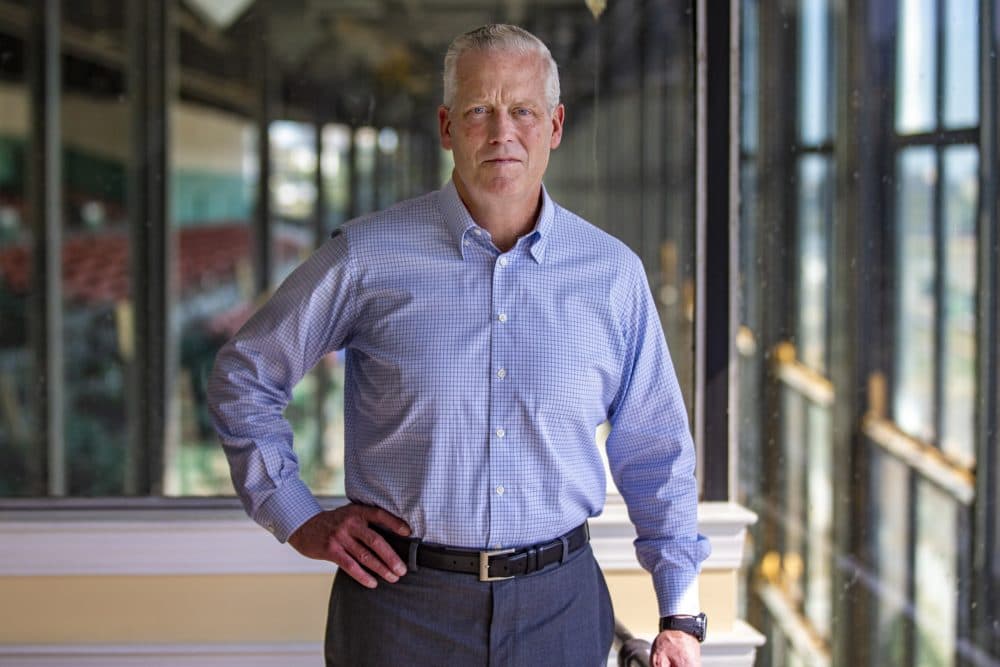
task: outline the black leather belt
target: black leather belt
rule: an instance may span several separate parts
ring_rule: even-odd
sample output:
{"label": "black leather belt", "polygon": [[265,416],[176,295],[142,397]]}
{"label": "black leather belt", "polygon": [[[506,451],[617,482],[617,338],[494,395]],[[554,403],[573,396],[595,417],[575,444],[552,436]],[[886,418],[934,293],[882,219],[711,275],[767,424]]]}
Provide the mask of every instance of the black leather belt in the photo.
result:
{"label": "black leather belt", "polygon": [[426,544],[418,539],[407,539],[376,528],[412,571],[421,567],[463,573],[478,574],[480,581],[495,581],[528,574],[538,571],[549,565],[562,562],[572,553],[589,543],[589,529],[586,522],[550,542],[523,548],[479,551]]}

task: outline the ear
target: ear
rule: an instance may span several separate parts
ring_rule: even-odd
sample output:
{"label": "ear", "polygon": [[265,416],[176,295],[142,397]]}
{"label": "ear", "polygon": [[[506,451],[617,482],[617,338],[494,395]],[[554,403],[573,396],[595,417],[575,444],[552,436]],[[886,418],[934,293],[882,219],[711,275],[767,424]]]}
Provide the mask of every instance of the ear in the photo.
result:
{"label": "ear", "polygon": [[452,149],[450,130],[450,124],[451,126],[449,111],[447,107],[441,105],[438,110],[439,130],[440,142],[443,149],[448,150]]}
{"label": "ear", "polygon": [[562,136],[565,114],[565,110],[564,105],[560,103],[556,108],[552,115],[552,133],[550,143],[550,149],[555,149],[560,145]]}

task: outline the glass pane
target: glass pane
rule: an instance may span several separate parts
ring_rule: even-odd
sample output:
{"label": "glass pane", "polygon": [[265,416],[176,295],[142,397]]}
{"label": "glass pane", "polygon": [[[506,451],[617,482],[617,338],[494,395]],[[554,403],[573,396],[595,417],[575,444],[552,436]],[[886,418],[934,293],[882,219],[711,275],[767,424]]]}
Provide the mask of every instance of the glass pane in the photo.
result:
{"label": "glass pane", "polygon": [[931,131],[936,127],[937,28],[935,0],[901,0],[899,8],[896,63],[896,130],[901,133],[911,133]]}
{"label": "glass pane", "polygon": [[979,3],[975,0],[946,0],[946,6],[944,43],[945,47],[944,96],[944,124],[946,128],[971,127],[978,125],[979,113],[979,69],[978,65],[979,47]]}
{"label": "glass pane", "polygon": [[24,44],[0,28],[0,71],[4,75],[0,87],[0,497],[31,495],[45,488],[41,464],[34,436],[34,365],[29,340],[28,301],[32,285],[32,257],[30,221],[27,216],[26,150],[29,133],[29,99],[24,77]]}
{"label": "glass pane", "polygon": [[783,522],[783,561],[787,587],[786,592],[792,600],[801,604],[803,597],[802,571],[807,547],[801,527],[805,525],[808,511],[806,492],[807,476],[807,431],[806,401],[796,392],[787,388],[782,391],[782,413],[783,505],[784,513]]}
{"label": "glass pane", "polygon": [[934,365],[936,301],[935,296],[935,275],[937,259],[934,229],[934,193],[938,178],[933,147],[908,148],[900,152],[897,165],[896,232],[895,252],[896,256],[895,288],[896,312],[893,418],[904,430],[917,437],[930,441],[935,439],[934,421],[935,415],[934,395],[935,369]]}
{"label": "glass pane", "polygon": [[296,265],[304,259],[315,246],[315,238],[313,217],[317,199],[316,178],[317,159],[316,148],[316,129],[314,125],[289,121],[275,121],[270,124],[271,160],[270,190],[272,213],[271,243],[272,257],[272,281],[275,286],[287,276]]}
{"label": "glass pane", "polygon": [[399,135],[395,129],[387,127],[378,131],[376,142],[377,146],[376,161],[378,173],[376,181],[377,187],[377,208],[382,209],[392,205],[398,200],[397,193],[400,189],[401,171],[401,163],[398,159],[399,147]]}
{"label": "glass pane", "polygon": [[356,207],[352,214],[361,215],[376,210],[377,206],[376,179],[376,164],[378,133],[375,128],[369,127],[357,128],[354,134],[355,150],[356,188],[355,192],[356,202]]}
{"label": "glass pane", "polygon": [[816,145],[832,139],[833,94],[832,89],[835,78],[832,69],[831,29],[829,0],[800,0],[800,33],[799,90],[800,94],[799,111],[799,127],[800,141],[807,146]]}
{"label": "glass pane", "polygon": [[945,667],[955,664],[955,640],[957,632],[958,565],[957,561],[960,514],[955,500],[929,482],[921,480],[917,485],[916,503],[917,511],[914,576],[918,584],[915,588],[916,637],[914,650],[916,664]]}
{"label": "glass pane", "polygon": [[741,148],[744,153],[753,153],[757,151],[759,138],[758,111],[760,88],[759,55],[760,41],[758,0],[745,0],[741,5],[741,71],[741,97],[740,101],[741,117]]}
{"label": "glass pane", "polygon": [[830,305],[828,295],[830,269],[829,265],[830,249],[829,231],[833,212],[832,196],[833,180],[832,162],[828,157],[820,155],[807,155],[801,158],[799,165],[798,242],[799,246],[798,307],[796,342],[802,362],[821,373],[826,373],[827,331]]}
{"label": "glass pane", "polygon": [[351,132],[349,126],[342,124],[330,124],[323,127],[322,134],[322,161],[323,185],[327,216],[325,223],[325,230],[328,235],[350,216],[350,168]]}
{"label": "glass pane", "polygon": [[830,639],[832,614],[833,514],[833,466],[832,427],[828,408],[810,405],[808,409],[807,426],[808,465],[807,480],[808,510],[806,514],[807,544],[806,577],[807,596],[805,602],[805,612],[817,632],[826,639]]}
{"label": "glass pane", "polygon": [[218,348],[240,327],[251,311],[253,300],[252,221],[257,181],[256,129],[252,123],[239,115],[182,100],[173,105],[171,142],[171,210],[179,288],[173,324],[178,336],[177,366],[173,394],[179,426],[167,437],[163,488],[166,495],[210,495],[233,493],[227,466],[212,425],[207,406],[206,385]]}
{"label": "glass pane", "polygon": [[977,359],[976,340],[977,269],[978,161],[978,149],[973,146],[956,146],[945,149],[943,183],[945,240],[945,302],[944,307],[942,387],[943,391],[941,448],[963,464],[971,466],[975,459],[976,364]]}
{"label": "glass pane", "polygon": [[[68,494],[81,496],[147,493],[136,480],[144,479],[145,443],[129,440],[130,365],[136,363],[132,332],[133,314],[131,228],[139,222],[129,219],[126,198],[128,160],[134,156],[128,129],[132,123],[130,99],[124,78],[115,66],[93,62],[83,65],[74,54],[64,54],[61,120],[63,148],[63,247],[64,439]],[[106,40],[107,49],[124,49],[124,4],[93,15],[76,3],[63,3],[62,29],[74,26],[86,32],[85,39]]]}
{"label": "glass pane", "polygon": [[871,493],[874,501],[874,512],[877,585],[873,587],[875,598],[876,625],[872,648],[874,657],[873,665],[904,665],[907,652],[908,601],[910,537],[910,472],[906,465],[896,459],[873,448]]}

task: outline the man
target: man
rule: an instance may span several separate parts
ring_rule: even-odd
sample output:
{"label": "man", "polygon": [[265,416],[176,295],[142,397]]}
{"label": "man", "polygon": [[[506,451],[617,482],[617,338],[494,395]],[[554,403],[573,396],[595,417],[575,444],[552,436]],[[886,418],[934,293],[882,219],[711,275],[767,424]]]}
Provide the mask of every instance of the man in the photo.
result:
{"label": "man", "polygon": [[[456,38],[445,57],[444,103],[439,110],[440,142],[455,155],[452,181],[443,189],[347,224],[285,281],[272,298],[220,352],[211,383],[212,409],[239,494],[252,517],[307,557],[330,560],[339,566],[331,595],[327,633],[327,664],[599,665],[607,659],[614,621],[607,588],[587,542],[586,520],[603,508],[605,481],[594,429],[607,419],[612,427],[606,446],[612,472],[637,528],[637,556],[653,576],[665,629],[655,638],[654,665],[699,665],[697,571],[709,548],[697,531],[693,449],[679,390],[641,262],[623,244],[552,202],[541,185],[550,152],[560,144],[564,118],[556,66],[544,43],[520,28],[494,24]],[[326,352],[345,348],[345,485],[350,504],[324,512],[300,479],[289,426],[281,415],[296,383]]]}

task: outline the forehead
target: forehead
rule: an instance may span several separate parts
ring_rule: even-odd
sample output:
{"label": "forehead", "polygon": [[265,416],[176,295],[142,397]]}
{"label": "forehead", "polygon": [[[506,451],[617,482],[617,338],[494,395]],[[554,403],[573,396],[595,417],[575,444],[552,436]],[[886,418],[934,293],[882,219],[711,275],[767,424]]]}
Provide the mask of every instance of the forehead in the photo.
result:
{"label": "forehead", "polygon": [[540,54],[534,53],[521,54],[515,52],[499,50],[471,50],[461,55],[456,63],[456,96],[460,98],[492,96],[501,95],[505,97],[517,96],[545,99],[545,60]]}

